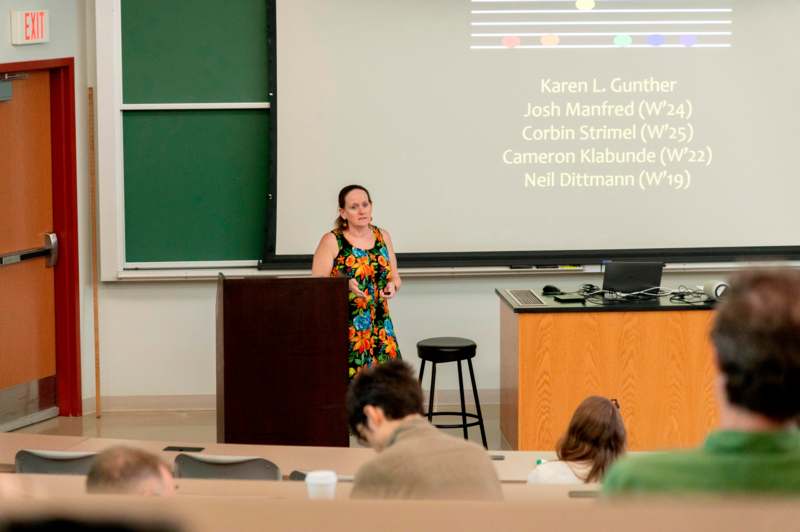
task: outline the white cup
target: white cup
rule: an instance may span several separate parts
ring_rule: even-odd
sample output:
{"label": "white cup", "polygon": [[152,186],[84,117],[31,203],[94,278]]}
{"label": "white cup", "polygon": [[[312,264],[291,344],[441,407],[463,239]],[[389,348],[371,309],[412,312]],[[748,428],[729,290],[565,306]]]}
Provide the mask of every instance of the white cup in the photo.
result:
{"label": "white cup", "polygon": [[305,480],[309,499],[334,499],[337,481],[337,474],[331,470],[315,470],[307,473]]}

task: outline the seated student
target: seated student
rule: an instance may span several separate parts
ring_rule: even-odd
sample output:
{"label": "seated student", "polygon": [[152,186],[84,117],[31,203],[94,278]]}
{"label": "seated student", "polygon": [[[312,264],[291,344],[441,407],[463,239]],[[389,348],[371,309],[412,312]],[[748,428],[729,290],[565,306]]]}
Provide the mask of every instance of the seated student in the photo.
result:
{"label": "seated student", "polygon": [[725,492],[800,493],[800,435],[793,424],[800,411],[800,271],[759,270],[736,275],[718,308],[711,335],[716,354],[716,364],[719,370],[717,392],[720,410],[720,427],[708,436],[702,448],[686,452],[662,453],[620,460],[606,475],[603,488],[606,493],[639,492]]}
{"label": "seated student", "polygon": [[443,433],[429,423],[422,415],[423,398],[418,382],[410,367],[402,361],[390,361],[360,372],[352,382],[347,394],[346,405],[350,429],[363,441],[380,453],[356,472],[351,494],[353,498],[440,499],[502,499],[502,492],[495,468],[484,448],[476,444]]}
{"label": "seated student", "polygon": [[151,495],[175,495],[175,486],[173,476],[168,466],[161,461],[158,457],[146,451],[124,446],[116,446],[105,450],[97,455],[87,476],[86,488],[88,493]]}
{"label": "seated student", "polygon": [[602,397],[592,396],[585,399],[576,409],[571,419],[566,433],[558,442],[556,452],[559,460],[540,464],[528,475],[528,484],[579,484],[600,481],[607,470],[616,459],[625,452],[626,440],[626,430],[616,402]]}

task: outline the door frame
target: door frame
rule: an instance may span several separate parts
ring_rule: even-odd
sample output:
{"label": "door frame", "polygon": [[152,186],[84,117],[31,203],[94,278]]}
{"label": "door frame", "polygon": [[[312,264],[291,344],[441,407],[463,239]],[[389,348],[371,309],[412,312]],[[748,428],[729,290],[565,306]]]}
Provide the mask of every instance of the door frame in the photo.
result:
{"label": "door frame", "polygon": [[57,405],[61,416],[82,416],[82,410],[79,286],[78,243],[78,227],[76,151],[74,57],[9,63],[0,64],[0,74],[49,70],[50,80],[51,133],[53,222],[53,230],[59,238],[58,260],[54,273]]}

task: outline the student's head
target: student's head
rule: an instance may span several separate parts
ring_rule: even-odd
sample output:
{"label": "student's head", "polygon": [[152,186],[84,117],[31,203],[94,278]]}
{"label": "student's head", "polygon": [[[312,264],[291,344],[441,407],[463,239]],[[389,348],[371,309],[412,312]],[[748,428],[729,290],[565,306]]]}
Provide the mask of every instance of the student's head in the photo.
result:
{"label": "student's head", "polygon": [[776,422],[786,422],[800,415],[800,271],[764,269],[741,273],[733,278],[717,311],[711,335],[716,352],[724,393],[723,401],[752,413],[758,414]]}
{"label": "student's head", "polygon": [[398,360],[393,360],[362,371],[353,379],[347,392],[346,407],[350,429],[358,438],[380,451],[386,444],[398,422],[408,416],[421,414],[423,406],[422,391],[410,365]]}
{"label": "student's head", "polygon": [[343,187],[338,194],[338,200],[339,214],[334,223],[336,229],[343,230],[349,227],[350,224],[359,224],[360,218],[366,218],[368,224],[372,217],[372,201],[369,192],[365,187],[355,184]]}
{"label": "student's head", "polygon": [[105,450],[97,455],[87,476],[87,493],[104,493],[150,495],[173,495],[175,491],[174,479],[170,470],[157,456],[142,450],[123,446],[116,446]]}
{"label": "student's head", "polygon": [[590,396],[579,405],[572,416],[566,433],[557,444],[557,454],[560,460],[590,462],[592,465],[585,482],[598,482],[616,459],[625,452],[626,442],[626,430],[616,401],[596,396]]}

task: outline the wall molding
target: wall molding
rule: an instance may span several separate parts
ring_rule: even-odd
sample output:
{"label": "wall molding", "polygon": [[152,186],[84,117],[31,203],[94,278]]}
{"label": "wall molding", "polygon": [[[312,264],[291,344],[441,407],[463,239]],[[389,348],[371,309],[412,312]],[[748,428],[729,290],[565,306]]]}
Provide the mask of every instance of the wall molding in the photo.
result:
{"label": "wall molding", "polygon": [[[102,396],[103,412],[152,411],[208,411],[216,409],[216,394],[198,394],[194,395]],[[459,394],[457,389],[445,389],[436,391],[435,402],[435,408],[445,405],[451,406],[459,404]],[[499,404],[500,394],[500,389],[479,389],[479,396],[482,407]],[[95,413],[95,397],[85,397],[83,401],[83,409],[84,415]],[[465,389],[465,403],[469,406],[474,405],[471,390]],[[427,409],[427,393],[425,393],[425,404]]]}
{"label": "wall molding", "polygon": [[[191,411],[216,410],[216,396],[212,394],[206,395],[158,395],[136,396],[102,396],[102,407],[103,413],[133,411],[178,411],[187,410]],[[95,397],[88,397],[83,399],[84,414],[95,413]]]}

